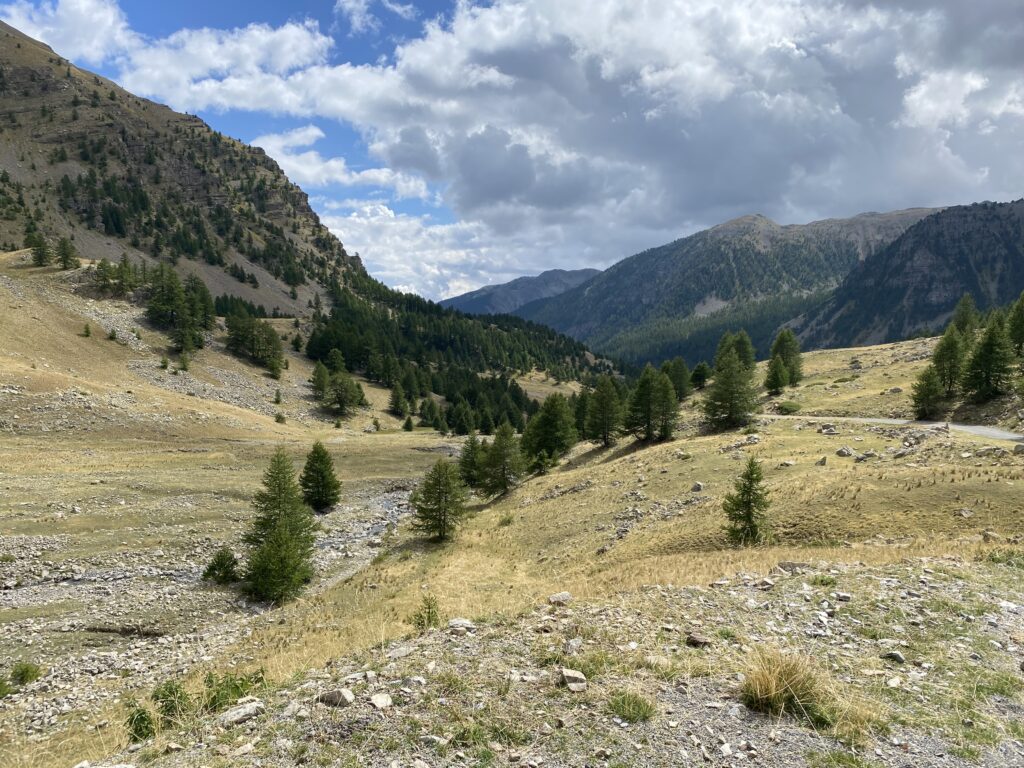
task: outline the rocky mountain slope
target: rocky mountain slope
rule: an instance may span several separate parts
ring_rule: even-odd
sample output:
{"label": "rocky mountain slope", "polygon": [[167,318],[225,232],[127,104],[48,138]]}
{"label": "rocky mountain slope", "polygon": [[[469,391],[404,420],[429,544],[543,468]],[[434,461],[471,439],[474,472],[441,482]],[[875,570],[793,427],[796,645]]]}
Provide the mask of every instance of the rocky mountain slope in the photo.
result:
{"label": "rocky mountain slope", "polygon": [[636,362],[686,352],[692,363],[711,354],[721,330],[745,324],[763,351],[766,338],[781,322],[801,312],[817,292],[833,288],[856,265],[877,248],[893,240],[931,211],[923,208],[890,213],[868,213],[848,219],[825,220],[805,225],[781,226],[763,216],[745,216],[663,246],[629,257],[556,299],[539,300],[516,310],[519,315],[546,324],[580,339],[603,352]]}
{"label": "rocky mountain slope", "polygon": [[553,269],[531,277],[522,277],[503,284],[491,285],[439,302],[442,306],[449,307],[471,314],[502,314],[511,313],[528,303],[541,299],[555,297],[575,287],[598,274],[600,270],[594,269],[566,270]]}
{"label": "rocky mountain slope", "polygon": [[807,347],[855,346],[889,341],[940,329],[947,322],[958,300],[966,291],[972,294],[981,309],[1005,305],[1016,299],[1024,289],[1024,199],[1009,203],[983,203],[948,208],[918,222],[886,247],[873,254],[852,271],[826,302],[795,322]]}

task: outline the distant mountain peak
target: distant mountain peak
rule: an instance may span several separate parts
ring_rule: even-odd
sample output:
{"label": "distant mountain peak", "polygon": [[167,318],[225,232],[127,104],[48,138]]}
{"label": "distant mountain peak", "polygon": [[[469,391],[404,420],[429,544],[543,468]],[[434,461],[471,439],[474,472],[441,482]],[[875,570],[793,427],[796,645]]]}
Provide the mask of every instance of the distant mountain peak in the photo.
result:
{"label": "distant mountain peak", "polygon": [[555,297],[581,284],[599,273],[596,269],[567,270],[555,268],[543,272],[535,276],[524,276],[505,283],[484,286],[479,289],[441,301],[441,305],[472,314],[509,314],[532,302],[542,299]]}

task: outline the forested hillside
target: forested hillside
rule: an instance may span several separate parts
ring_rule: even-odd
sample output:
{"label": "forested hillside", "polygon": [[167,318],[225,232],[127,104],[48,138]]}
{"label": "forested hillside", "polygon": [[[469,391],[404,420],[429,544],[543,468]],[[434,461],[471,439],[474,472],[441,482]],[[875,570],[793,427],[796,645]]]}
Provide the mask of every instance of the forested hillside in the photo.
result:
{"label": "forested hillside", "polygon": [[[157,297],[171,309],[161,326],[171,331],[179,352],[187,353],[202,342],[198,329],[212,328],[211,312],[249,319],[269,315],[295,317],[298,331],[291,340],[319,361],[338,349],[348,371],[365,372],[375,359],[391,359],[463,382],[454,394],[472,395],[477,374],[546,369],[565,379],[594,363],[581,343],[517,318],[473,319],[422,299],[391,290],[368,275],[357,256],[350,255],[309,206],[306,194],[261,150],[219,134],[197,118],[136,97],[106,79],[77,68],[48,47],[0,23],[0,245],[6,250],[33,247],[38,264],[48,264],[59,246],[101,264],[94,284],[99,293],[149,302]],[[253,353],[251,340],[265,336],[258,323],[229,322],[234,348],[273,370],[278,354],[272,349]],[[209,312],[197,313],[188,307],[200,284]],[[152,268],[162,264],[172,266],[180,281]]]}
{"label": "forested hillside", "polygon": [[584,341],[604,353],[636,362],[684,354],[693,361],[710,357],[723,330],[745,326],[752,334],[763,329],[755,343],[761,349],[780,323],[820,301],[819,292],[834,287],[861,260],[930,212],[922,208],[883,214],[868,213],[849,219],[826,220],[806,225],[781,226],[762,216],[743,217],[623,260],[582,285],[554,299],[537,301],[518,310],[517,314],[549,325]]}
{"label": "forested hillside", "polygon": [[981,310],[1009,304],[1024,290],[1024,199],[1009,203],[982,203],[948,208],[920,221],[892,243],[874,254],[855,269],[827,301],[796,322],[806,347],[833,347],[866,345],[941,331],[962,295],[971,293]]}

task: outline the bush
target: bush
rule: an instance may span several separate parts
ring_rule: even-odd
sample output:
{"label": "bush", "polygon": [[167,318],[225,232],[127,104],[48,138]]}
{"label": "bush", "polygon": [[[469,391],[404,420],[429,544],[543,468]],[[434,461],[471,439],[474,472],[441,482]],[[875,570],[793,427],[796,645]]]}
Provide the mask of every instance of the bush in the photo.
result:
{"label": "bush", "polygon": [[274,417],[276,423],[282,424],[286,422],[286,418],[283,413],[277,412]]}
{"label": "bush", "polygon": [[156,726],[154,718],[151,712],[136,702],[128,702],[129,711],[124,724],[130,741],[134,743],[145,741],[154,737],[156,732]]}
{"label": "bush", "polygon": [[777,406],[778,412],[783,415],[791,415],[800,411],[801,407],[799,403],[794,401],[782,401]]}
{"label": "bush", "polygon": [[107,335],[108,340],[115,341],[117,340],[117,330],[112,328],[108,333],[108,337]]}
{"label": "bush", "polygon": [[202,577],[203,581],[211,581],[220,585],[234,584],[240,580],[238,572],[238,559],[228,546],[222,546],[216,550],[210,562],[204,571]]}
{"label": "bush", "polygon": [[151,697],[157,706],[157,710],[164,724],[171,725],[178,723],[193,710],[194,702],[191,696],[178,681],[168,680],[156,687],[153,692]]}
{"label": "bush", "polygon": [[39,679],[43,673],[42,669],[36,664],[29,662],[22,661],[14,664],[10,673],[10,681],[17,686],[23,686]]}
{"label": "bush", "polygon": [[161,356],[160,367],[163,371],[164,370],[168,369],[169,365],[169,359],[165,356]]}
{"label": "bush", "polygon": [[262,669],[247,675],[237,675],[233,673],[227,673],[219,677],[213,673],[208,673],[204,681],[204,691],[201,697],[200,704],[202,711],[209,713],[217,712],[230,706],[243,697],[264,686],[266,682],[264,673]]}
{"label": "bush", "polygon": [[421,634],[432,628],[440,627],[442,623],[437,598],[431,594],[425,594],[422,598],[420,607],[410,618],[411,622]]}
{"label": "bush", "polygon": [[17,689],[7,680],[3,678],[0,678],[0,700],[15,693]]}
{"label": "bush", "polygon": [[91,327],[89,323],[85,323],[82,336],[87,338],[91,337]]}
{"label": "bush", "polygon": [[630,723],[645,722],[651,719],[656,713],[656,707],[652,702],[635,692],[622,690],[613,693],[608,702],[609,710],[623,721]]}

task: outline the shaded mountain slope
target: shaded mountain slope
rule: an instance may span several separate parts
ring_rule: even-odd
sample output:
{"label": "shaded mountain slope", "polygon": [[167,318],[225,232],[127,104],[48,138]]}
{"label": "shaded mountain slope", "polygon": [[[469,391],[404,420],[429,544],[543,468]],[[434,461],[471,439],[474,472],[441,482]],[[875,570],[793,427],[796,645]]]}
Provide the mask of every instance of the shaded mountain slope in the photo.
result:
{"label": "shaded mountain slope", "polygon": [[552,269],[535,276],[521,277],[506,283],[487,286],[440,302],[442,306],[449,307],[471,314],[502,314],[511,313],[528,303],[541,299],[557,296],[596,276],[600,271],[596,269],[565,270]]}

